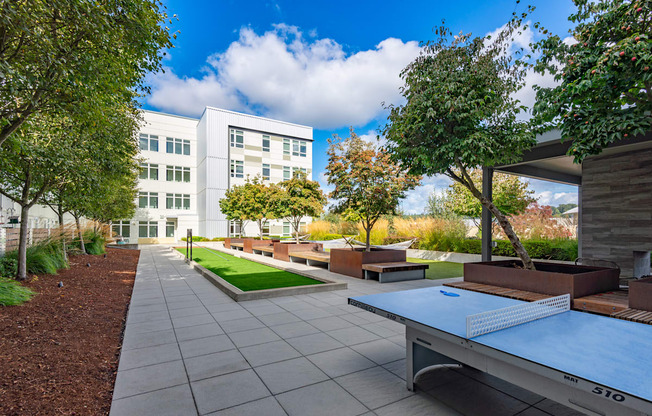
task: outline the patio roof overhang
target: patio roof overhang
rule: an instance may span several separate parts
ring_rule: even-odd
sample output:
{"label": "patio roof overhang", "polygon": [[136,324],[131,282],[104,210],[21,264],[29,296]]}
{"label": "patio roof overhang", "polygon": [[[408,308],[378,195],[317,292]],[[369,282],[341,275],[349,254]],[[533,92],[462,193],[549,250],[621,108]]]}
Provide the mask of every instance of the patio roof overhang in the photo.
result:
{"label": "patio roof overhang", "polygon": [[[578,216],[579,220],[578,240],[580,240],[582,217],[581,205],[582,165],[575,163],[572,157],[567,155],[571,142],[562,140],[560,130],[553,130],[537,136],[537,145],[524,153],[520,161],[511,164],[501,165],[483,169],[483,194],[491,198],[493,172],[499,172],[571,185],[580,187],[580,194],[578,202],[580,207]],[[619,141],[608,146],[597,156],[601,157],[652,148],[652,130],[645,134]],[[492,238],[491,233],[482,233],[482,261],[491,261],[491,250]],[[482,215],[482,229],[489,229],[492,219],[492,214],[483,206]],[[581,240],[579,247],[581,256]]]}
{"label": "patio roof overhang", "polygon": [[[531,149],[525,152],[520,161],[512,164],[496,166],[492,170],[500,172],[560,183],[578,186],[582,184],[582,165],[574,162],[572,157],[567,155],[571,141],[562,141],[559,129],[537,136],[538,144]],[[620,141],[607,147],[599,156],[604,156],[649,148],[652,148],[652,131],[647,134]]]}

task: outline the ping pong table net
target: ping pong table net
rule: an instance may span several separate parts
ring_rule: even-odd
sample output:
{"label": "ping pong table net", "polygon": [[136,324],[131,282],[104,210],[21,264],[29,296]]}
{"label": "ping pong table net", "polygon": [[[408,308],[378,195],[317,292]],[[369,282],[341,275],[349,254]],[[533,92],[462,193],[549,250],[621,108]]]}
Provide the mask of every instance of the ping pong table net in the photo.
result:
{"label": "ping pong table net", "polygon": [[562,313],[570,310],[570,295],[566,294],[532,302],[480,313],[467,316],[466,320],[467,338],[468,339],[536,320]]}

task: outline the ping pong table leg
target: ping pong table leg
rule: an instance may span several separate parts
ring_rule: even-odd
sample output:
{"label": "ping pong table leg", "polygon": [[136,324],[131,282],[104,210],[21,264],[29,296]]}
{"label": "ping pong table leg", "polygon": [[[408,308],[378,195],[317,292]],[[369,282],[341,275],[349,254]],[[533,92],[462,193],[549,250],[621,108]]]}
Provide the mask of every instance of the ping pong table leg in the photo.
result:
{"label": "ping pong table leg", "polygon": [[460,365],[459,362],[437,352],[431,349],[421,345],[417,342],[413,342],[410,338],[406,338],[406,375],[407,389],[410,391],[415,391],[414,378],[418,372],[425,368],[438,365],[451,364]]}

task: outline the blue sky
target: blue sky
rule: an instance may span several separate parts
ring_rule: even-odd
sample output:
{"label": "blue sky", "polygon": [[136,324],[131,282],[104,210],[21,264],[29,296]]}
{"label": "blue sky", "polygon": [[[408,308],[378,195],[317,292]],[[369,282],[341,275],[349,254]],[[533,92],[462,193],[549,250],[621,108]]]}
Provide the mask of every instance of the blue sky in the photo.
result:
{"label": "blue sky", "polygon": [[[144,99],[144,108],[199,118],[204,106],[214,106],[314,126],[314,178],[326,185],[323,174],[326,163],[327,139],[335,134],[346,137],[350,127],[371,140],[378,128],[385,125],[387,114],[381,103],[401,104],[399,72],[418,54],[418,42],[434,38],[432,30],[443,18],[452,30],[482,35],[496,30],[509,19],[513,11],[522,11],[525,7],[512,1],[476,1],[454,2],[418,1],[391,2],[387,1],[201,1],[163,0],[170,14],[179,16],[170,28],[180,33],[164,62],[166,72],[149,76],[152,94]],[[531,20],[539,21],[555,33],[565,36],[569,27],[567,17],[573,9],[571,0],[552,0],[547,2],[533,1],[537,8]],[[577,191],[574,187],[532,180],[531,185],[543,204],[576,203]],[[423,185],[410,193],[402,206],[407,213],[421,213],[430,191],[443,189],[449,184],[445,177],[424,178]],[[527,83],[549,84],[552,80],[531,75]],[[527,31],[517,42],[525,45],[537,35]],[[519,96],[527,105],[533,96],[529,89]]]}

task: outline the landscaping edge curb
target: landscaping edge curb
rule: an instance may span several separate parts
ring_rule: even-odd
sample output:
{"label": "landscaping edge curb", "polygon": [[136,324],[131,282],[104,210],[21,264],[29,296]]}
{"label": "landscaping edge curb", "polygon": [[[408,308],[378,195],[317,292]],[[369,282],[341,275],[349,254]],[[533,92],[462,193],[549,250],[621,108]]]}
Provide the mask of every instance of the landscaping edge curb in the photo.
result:
{"label": "landscaping edge curb", "polygon": [[[303,276],[315,280],[323,282],[325,284],[259,290],[249,291],[243,291],[228,282],[214,273],[202,266],[192,260],[188,259],[174,247],[170,247],[171,251],[182,258],[197,271],[219,289],[237,302],[244,301],[305,294],[347,289],[348,285],[344,282],[335,282],[325,279],[313,276],[299,270],[293,269],[279,269]],[[257,263],[273,267],[263,263],[257,262]],[[251,261],[255,260],[245,259]]]}

